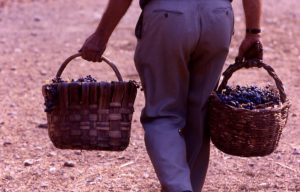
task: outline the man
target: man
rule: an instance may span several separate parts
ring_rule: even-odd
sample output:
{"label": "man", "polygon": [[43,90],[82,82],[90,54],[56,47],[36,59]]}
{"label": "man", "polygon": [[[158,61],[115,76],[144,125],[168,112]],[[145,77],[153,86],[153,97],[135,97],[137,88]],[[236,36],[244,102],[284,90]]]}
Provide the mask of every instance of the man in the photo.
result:
{"label": "man", "polygon": [[[228,51],[233,31],[234,19],[230,0],[140,0],[143,11],[136,28],[136,34],[138,42],[135,54],[135,64],[141,80],[145,95],[145,106],[142,112],[141,121],[145,131],[145,142],[148,153],[162,187],[162,191],[173,192],[193,191],[200,192],[203,186],[209,161],[209,149],[210,139],[205,124],[206,106],[209,95],[218,82]],[[132,0],[110,0],[99,25],[96,30],[86,41],[81,49],[82,57],[89,61],[101,61],[101,57],[111,34],[131,4]],[[260,40],[260,30],[261,0],[243,0],[246,23],[245,37],[239,49],[239,57],[243,55],[252,44]]]}

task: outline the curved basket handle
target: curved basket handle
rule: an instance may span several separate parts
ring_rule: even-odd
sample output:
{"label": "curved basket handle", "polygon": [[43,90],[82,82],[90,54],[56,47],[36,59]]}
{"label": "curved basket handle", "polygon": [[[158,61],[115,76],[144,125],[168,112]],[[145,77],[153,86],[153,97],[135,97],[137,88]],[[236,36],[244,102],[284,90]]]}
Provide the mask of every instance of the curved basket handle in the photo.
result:
{"label": "curved basket handle", "polygon": [[[77,53],[67,58],[60,67],[56,75],[56,79],[57,78],[61,77],[62,74],[67,65],[74,59],[81,56],[81,53]],[[108,59],[106,57],[102,56],[102,60],[106,62],[113,70],[118,79],[118,81],[123,81],[122,77],[118,69],[115,64]]]}
{"label": "curved basket handle", "polygon": [[250,60],[244,61],[239,58],[236,58],[236,62],[228,67],[223,74],[223,78],[224,77],[220,85],[217,90],[217,92],[221,92],[225,87],[226,86],[229,79],[232,75],[235,72],[240,69],[245,68],[251,68],[255,67],[259,68],[263,67],[268,73],[275,81],[276,86],[279,91],[280,97],[283,104],[286,101],[287,97],[285,93],[282,81],[279,78],[272,67],[264,63],[260,60]]}

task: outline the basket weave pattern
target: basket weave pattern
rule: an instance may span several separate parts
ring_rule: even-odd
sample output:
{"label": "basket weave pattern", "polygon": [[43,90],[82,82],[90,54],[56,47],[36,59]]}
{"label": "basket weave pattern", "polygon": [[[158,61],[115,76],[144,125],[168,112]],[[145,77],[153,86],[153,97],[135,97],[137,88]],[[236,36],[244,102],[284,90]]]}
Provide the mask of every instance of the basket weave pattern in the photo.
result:
{"label": "basket weave pattern", "polygon": [[[106,82],[77,82],[65,83],[67,82],[53,84],[57,89],[58,95],[56,107],[51,111],[47,113],[48,129],[49,136],[55,147],[62,149],[106,150],[113,151],[120,151],[126,149],[130,141],[131,123],[134,110],[134,102],[137,92],[137,87],[134,82],[115,81],[110,83]],[[46,99],[47,97],[46,84],[43,87],[43,94]],[[121,81],[121,76],[117,78]]]}
{"label": "basket weave pattern", "polygon": [[[225,153],[232,155],[245,157],[260,156],[270,155],[277,147],[284,127],[287,121],[290,104],[286,97],[281,80],[277,76],[272,68],[266,64],[259,61],[253,61],[251,62],[237,62],[229,67],[223,74],[224,78],[217,90],[213,92],[210,98],[208,121],[212,142],[217,148]],[[250,68],[252,67],[264,68],[273,79],[274,79],[279,92],[282,104],[278,106],[272,107],[267,106],[259,109],[249,110],[246,109],[233,107],[225,104],[220,100],[216,92],[220,93],[225,87],[229,79],[234,72],[242,68]]]}

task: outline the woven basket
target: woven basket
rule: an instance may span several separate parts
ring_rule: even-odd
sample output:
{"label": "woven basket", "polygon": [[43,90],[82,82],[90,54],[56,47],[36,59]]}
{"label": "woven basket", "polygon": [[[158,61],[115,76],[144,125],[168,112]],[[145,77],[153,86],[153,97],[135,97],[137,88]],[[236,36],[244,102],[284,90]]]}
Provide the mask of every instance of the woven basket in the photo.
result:
{"label": "woven basket", "polygon": [[[98,150],[115,151],[121,151],[127,148],[130,138],[131,124],[132,116],[134,111],[133,107],[137,92],[137,85],[131,81],[127,82],[123,81],[120,73],[115,65],[104,56],[103,59],[114,71],[119,81],[114,81],[110,83],[106,82],[94,82],[88,83],[84,82],[66,82],[43,85],[42,90],[45,102],[49,102],[49,98],[54,103],[52,108],[47,110],[48,134],[55,147],[62,149]],[[67,59],[61,66],[57,73],[56,78],[60,78],[63,71],[69,62],[75,58],[80,56],[80,54],[75,54]],[[53,86],[57,92],[57,97],[53,99],[53,94],[49,90],[49,86]]]}
{"label": "woven basket", "polygon": [[[272,153],[277,147],[283,129],[287,121],[288,112],[290,105],[289,101],[288,101],[281,81],[270,66],[259,60],[242,61],[237,59],[235,64],[230,65],[223,74],[223,79],[219,87],[212,94],[209,100],[209,107],[208,124],[210,131],[212,142],[217,148],[225,153],[232,155],[244,157],[264,156]],[[266,106],[259,109],[250,110],[246,109],[233,107],[222,103],[217,94],[221,92],[225,87],[229,79],[234,72],[242,68],[251,68],[253,67],[264,68],[275,81],[277,89],[279,90],[280,98],[282,104],[277,107],[268,107]]]}

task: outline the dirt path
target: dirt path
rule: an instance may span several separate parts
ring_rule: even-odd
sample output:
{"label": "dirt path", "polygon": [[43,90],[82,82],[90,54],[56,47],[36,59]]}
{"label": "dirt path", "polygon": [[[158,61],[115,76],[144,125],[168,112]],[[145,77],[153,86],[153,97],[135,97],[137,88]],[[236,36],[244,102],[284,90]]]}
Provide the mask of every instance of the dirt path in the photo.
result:
{"label": "dirt path", "polygon": [[[49,1],[44,0],[19,4],[14,1],[7,6],[0,9],[0,167],[0,191],[5,192],[62,191],[86,192],[91,191],[133,192],[143,191],[158,192],[160,188],[144,147],[143,138],[143,131],[139,122],[139,114],[144,101],[140,91],[135,105],[136,111],[133,122],[133,127],[131,143],[126,151],[119,153],[75,151],[66,151],[55,149],[48,138],[47,131],[44,127],[46,120],[43,110],[43,99],[41,93],[41,85],[53,77],[56,71],[65,58],[77,51],[87,36],[95,28],[107,1],[94,1],[90,0],[80,1],[63,0]],[[211,153],[211,162],[204,191],[300,191],[300,145],[299,114],[300,104],[298,98],[300,89],[299,85],[300,81],[299,53],[300,43],[296,39],[299,35],[300,12],[291,12],[300,8],[298,0],[278,0],[275,2],[265,1],[264,33],[265,61],[272,65],[284,83],[288,96],[293,103],[288,124],[284,131],[278,149],[272,155],[262,158],[240,158],[226,155],[213,147]],[[136,1],[111,38],[105,55],[116,62],[125,79],[139,80],[132,61],[136,41],[133,35],[133,27],[140,12]],[[115,78],[109,67],[99,64],[86,63],[79,59],[71,63],[64,74],[65,78],[76,78],[82,75],[91,74],[99,80],[111,80]],[[237,52],[237,47],[242,36],[243,20],[240,4],[236,1],[234,5],[236,14],[236,27],[231,50],[226,66],[232,62]],[[265,73],[257,70],[248,70],[236,74],[232,79],[231,83],[267,82],[271,80]],[[67,163],[71,163],[74,167],[63,166]]]}

